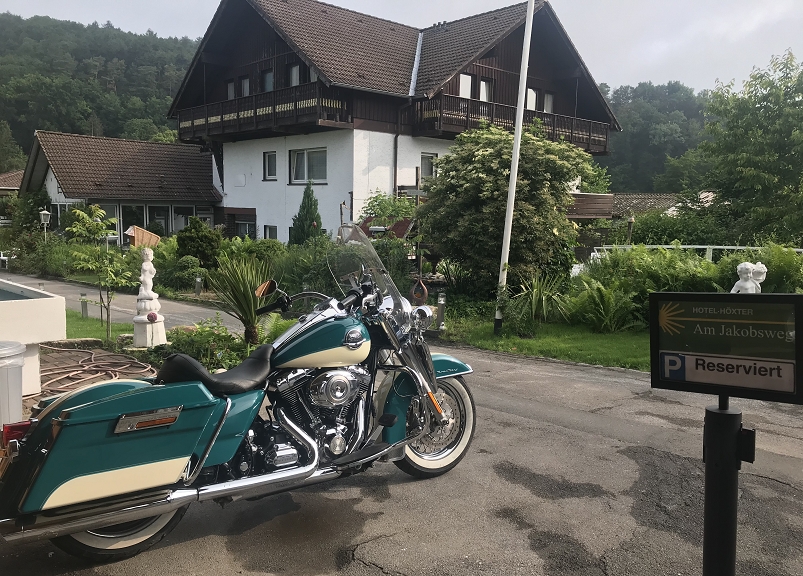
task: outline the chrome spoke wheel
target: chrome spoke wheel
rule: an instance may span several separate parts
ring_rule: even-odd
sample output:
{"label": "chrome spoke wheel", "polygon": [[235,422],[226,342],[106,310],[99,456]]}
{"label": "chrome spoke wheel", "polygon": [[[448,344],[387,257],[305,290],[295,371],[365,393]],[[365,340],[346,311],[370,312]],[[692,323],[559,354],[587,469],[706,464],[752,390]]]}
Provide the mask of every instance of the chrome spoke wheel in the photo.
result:
{"label": "chrome spoke wheel", "polygon": [[[447,419],[443,424],[432,419],[429,430],[405,447],[404,459],[394,462],[400,469],[418,478],[428,478],[440,475],[457,465],[469,448],[474,433],[476,418],[473,398],[464,380],[460,376],[436,381],[438,386],[435,396]],[[419,414],[408,414],[408,434],[419,421]]]}

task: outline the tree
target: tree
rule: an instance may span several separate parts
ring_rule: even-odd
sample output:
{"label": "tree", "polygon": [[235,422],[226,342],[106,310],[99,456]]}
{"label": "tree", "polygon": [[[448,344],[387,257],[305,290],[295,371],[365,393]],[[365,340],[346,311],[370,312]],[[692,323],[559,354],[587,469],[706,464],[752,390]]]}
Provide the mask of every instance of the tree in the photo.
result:
{"label": "tree", "polygon": [[106,333],[107,341],[111,340],[110,310],[116,289],[135,285],[132,274],[122,256],[117,250],[102,249],[100,242],[106,239],[109,231],[117,222],[116,218],[105,219],[106,213],[97,205],[90,205],[85,211],[74,208],[72,211],[74,218],[72,225],[67,230],[71,236],[71,243],[90,243],[72,253],[76,259],[76,269],[95,273],[98,279],[99,299],[98,303],[101,307],[101,323],[103,323],[103,310],[106,316]]}
{"label": "tree", "polygon": [[192,256],[198,259],[202,267],[208,269],[215,268],[223,237],[219,231],[211,229],[202,221],[196,217],[190,217],[189,225],[176,234],[178,249],[177,254],[179,258],[186,256]]}
{"label": "tree", "polygon": [[151,119],[146,119],[138,118],[127,121],[124,125],[122,136],[122,138],[133,140],[150,141],[159,133],[159,129]]}
{"label": "tree", "polygon": [[415,211],[415,206],[412,201],[406,198],[401,198],[388,195],[378,189],[369,197],[362,210],[360,216],[361,220],[372,216],[376,225],[390,227],[401,220],[414,217]]}
{"label": "tree", "polygon": [[9,124],[4,120],[0,120],[0,174],[7,172],[24,168],[27,160],[22,150],[17,144],[13,138]]}
{"label": "tree", "polygon": [[598,162],[609,169],[613,191],[664,192],[675,192],[676,190],[654,188],[655,177],[663,173],[667,158],[679,158],[686,150],[696,147],[703,137],[704,108],[708,95],[705,91],[695,94],[693,89],[678,82],[669,82],[663,85],[655,85],[650,82],[643,82],[635,86],[620,86],[611,93],[607,85],[600,86],[622,126],[623,131],[610,134],[610,156],[598,158]]}
{"label": "tree", "polygon": [[797,61],[790,51],[783,56],[773,57],[767,69],[754,69],[740,92],[734,91],[732,83],[717,86],[708,109],[712,119],[707,128],[712,140],[701,144],[701,150],[712,160],[713,168],[707,180],[708,185],[716,190],[715,201],[710,211],[722,214],[731,223],[730,228],[753,238],[771,238],[781,242],[803,243],[803,65]]}
{"label": "tree", "polygon": [[318,202],[314,194],[311,180],[305,187],[298,213],[292,218],[293,224],[289,240],[289,244],[303,244],[309,239],[323,234],[321,218],[318,207]]}
{"label": "tree", "polygon": [[[513,140],[512,134],[497,126],[460,133],[450,154],[439,160],[438,174],[426,184],[428,201],[418,209],[426,241],[433,244],[437,252],[471,270],[473,279],[489,294],[495,293],[499,268]],[[509,262],[510,270],[526,278],[541,272],[567,274],[573,259],[571,248],[577,234],[564,213],[571,201],[569,189],[579,178],[584,192],[606,192],[609,184],[606,172],[593,162],[589,154],[568,143],[550,141],[541,136],[541,127],[534,126],[523,133]]]}

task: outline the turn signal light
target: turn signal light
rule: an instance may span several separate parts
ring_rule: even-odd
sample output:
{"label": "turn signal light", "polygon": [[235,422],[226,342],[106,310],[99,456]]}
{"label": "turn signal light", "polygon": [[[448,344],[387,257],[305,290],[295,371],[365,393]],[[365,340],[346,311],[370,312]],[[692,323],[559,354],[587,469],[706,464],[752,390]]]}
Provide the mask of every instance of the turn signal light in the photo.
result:
{"label": "turn signal light", "polygon": [[19,441],[24,437],[32,425],[32,421],[29,420],[21,422],[3,425],[2,432],[2,441],[0,447],[4,448],[7,447],[10,441],[15,440]]}

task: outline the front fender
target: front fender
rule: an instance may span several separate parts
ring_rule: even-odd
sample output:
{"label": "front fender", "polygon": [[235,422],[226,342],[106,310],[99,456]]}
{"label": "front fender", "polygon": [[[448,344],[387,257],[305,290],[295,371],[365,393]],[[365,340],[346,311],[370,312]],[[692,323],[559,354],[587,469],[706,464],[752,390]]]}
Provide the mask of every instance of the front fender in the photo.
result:
{"label": "front fender", "polygon": [[433,353],[431,355],[435,372],[437,378],[445,378],[473,373],[473,369],[467,364],[447,354]]}
{"label": "front fender", "polygon": [[[388,392],[384,406],[383,414],[391,413],[397,416],[397,423],[392,427],[383,429],[383,441],[390,444],[403,440],[406,435],[407,412],[412,398],[418,395],[418,391],[414,381],[409,375],[401,372],[396,375],[393,385]],[[432,359],[437,379],[452,377],[472,373],[473,369],[463,362],[447,354],[432,353]]]}

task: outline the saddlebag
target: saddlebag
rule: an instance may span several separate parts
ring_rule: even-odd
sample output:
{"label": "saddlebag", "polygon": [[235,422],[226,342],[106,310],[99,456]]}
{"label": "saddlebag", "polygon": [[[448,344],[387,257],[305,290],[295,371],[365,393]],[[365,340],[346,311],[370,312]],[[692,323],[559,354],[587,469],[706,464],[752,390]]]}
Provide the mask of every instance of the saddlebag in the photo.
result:
{"label": "saddlebag", "polygon": [[109,383],[111,395],[104,399],[96,386],[91,401],[81,402],[76,398],[50,410],[52,414],[40,421],[38,435],[47,434],[44,456],[20,507],[22,513],[36,512],[175,484],[181,479],[190,464],[194,464],[211,440],[213,432],[225,409],[225,401],[215,398],[198,382],[158,386],[140,383],[121,393],[119,383]]}

